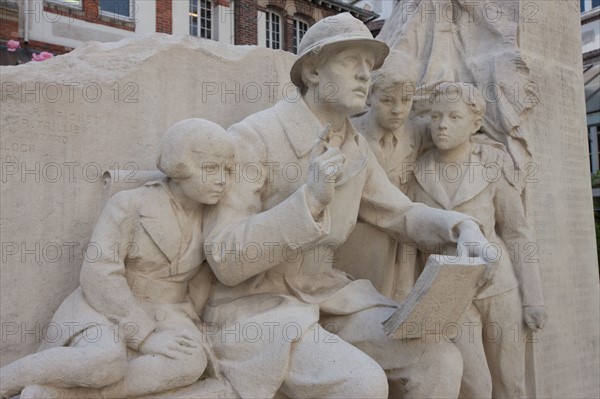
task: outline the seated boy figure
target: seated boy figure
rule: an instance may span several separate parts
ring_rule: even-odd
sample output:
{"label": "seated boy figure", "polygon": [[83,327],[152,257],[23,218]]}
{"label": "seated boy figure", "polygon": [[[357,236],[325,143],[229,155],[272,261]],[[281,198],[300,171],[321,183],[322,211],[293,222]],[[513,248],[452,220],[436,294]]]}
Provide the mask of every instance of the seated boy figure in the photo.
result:
{"label": "seated boy figure", "polygon": [[188,289],[188,285],[198,287],[207,276],[201,266],[204,260],[203,247],[203,215],[205,206],[216,204],[226,190],[225,170],[233,164],[233,147],[222,128],[216,124],[202,119],[189,119],[177,123],[168,130],[161,143],[157,166],[167,177],[133,190],[119,192],[110,199],[98,221],[91,239],[100,257],[93,262],[85,261],[82,266],[79,287],[63,302],[54,316],[53,323],[64,329],[59,342],[45,342],[38,353],[27,356],[0,369],[2,398],[17,394],[24,388],[20,398],[120,398],[144,396],[189,385],[199,379],[207,367],[207,357],[197,315],[203,305],[201,298],[209,294]]}
{"label": "seated boy figure", "polygon": [[[426,129],[409,119],[416,85],[415,80],[414,60],[409,59],[399,52],[392,50],[381,69],[371,72],[372,82],[367,100],[368,112],[352,120],[354,127],[365,137],[370,148],[392,183],[405,193],[415,162],[420,151]],[[415,260],[416,249],[400,244],[386,232],[359,220],[346,242],[337,250],[336,259],[343,270],[355,277],[369,279],[380,292],[395,300],[402,300],[410,290],[416,280]],[[379,265],[375,269],[364,265]]]}
{"label": "seated boy figure", "polygon": [[481,143],[474,134],[479,130],[486,107],[482,94],[473,85],[462,83],[441,83],[436,88],[431,101],[431,116],[430,129],[434,147],[418,158],[415,170],[415,180],[410,183],[407,195],[413,200],[434,207],[461,212],[478,219],[489,242],[499,247],[494,283],[481,291],[474,300],[463,321],[462,332],[456,337],[456,344],[463,354],[464,368],[460,398],[525,398],[525,325],[534,331],[543,328],[547,317],[544,307],[541,283],[537,263],[527,261],[530,246],[535,241],[528,225],[517,184],[505,171],[513,163],[507,153],[496,146]]}

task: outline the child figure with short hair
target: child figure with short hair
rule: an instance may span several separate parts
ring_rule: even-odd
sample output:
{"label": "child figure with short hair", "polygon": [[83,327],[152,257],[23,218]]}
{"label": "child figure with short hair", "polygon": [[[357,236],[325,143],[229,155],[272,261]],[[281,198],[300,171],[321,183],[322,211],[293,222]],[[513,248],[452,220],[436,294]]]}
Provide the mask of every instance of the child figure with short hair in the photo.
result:
{"label": "child figure with short hair", "polygon": [[[416,72],[412,66],[414,62],[396,51],[392,51],[381,69],[371,72],[372,81],[367,100],[368,112],[353,119],[354,126],[363,135],[388,178],[396,187],[405,192],[412,175],[412,170],[422,145],[426,126],[417,124],[409,118],[416,86],[415,79]],[[416,280],[415,258],[416,250],[406,244],[400,244],[386,232],[368,224],[358,221],[352,233],[336,253],[336,259],[346,272],[357,278],[369,279],[381,293],[393,299],[400,301],[407,295]],[[370,269],[364,265],[379,265]]]}
{"label": "child figure with short hair", "polygon": [[135,189],[117,193],[109,200],[98,221],[91,239],[99,250],[100,258],[93,262],[86,260],[82,266],[79,286],[61,305],[55,314],[52,323],[62,328],[60,340],[42,344],[39,352],[25,357],[0,369],[2,399],[20,393],[22,398],[123,398],[144,396],[193,384],[202,376],[207,366],[207,347],[199,327],[199,312],[208,293],[198,292],[210,286],[211,272],[200,267],[205,259],[203,251],[203,218],[205,206],[216,204],[227,189],[226,170],[233,165],[234,150],[224,130],[217,124],[201,119],[188,119],[175,124],[167,132],[161,142],[157,166],[167,177]]}
{"label": "child figure with short hair", "polygon": [[416,72],[413,65],[414,61],[409,59],[401,53],[392,51],[381,69],[372,72],[372,82],[367,101],[368,111],[363,115],[352,120],[356,129],[366,137],[370,147],[392,183],[404,192],[416,159],[420,151],[424,129],[409,119],[416,89]]}
{"label": "child figure with short hair", "polygon": [[430,206],[464,213],[480,221],[484,235],[498,249],[499,257],[496,266],[494,283],[481,291],[474,300],[463,321],[463,326],[455,341],[462,353],[464,361],[464,372],[459,397],[464,398],[525,398],[525,338],[528,328],[533,331],[543,328],[547,317],[545,310],[537,261],[529,261],[531,247],[535,242],[527,221],[517,184],[506,171],[513,163],[506,152],[492,145],[479,143],[473,136],[480,129],[486,106],[482,93],[472,85],[464,83],[441,83],[436,88],[431,100],[431,113],[430,132],[435,147],[420,156],[415,167],[415,179],[408,188],[408,195],[412,200]]}

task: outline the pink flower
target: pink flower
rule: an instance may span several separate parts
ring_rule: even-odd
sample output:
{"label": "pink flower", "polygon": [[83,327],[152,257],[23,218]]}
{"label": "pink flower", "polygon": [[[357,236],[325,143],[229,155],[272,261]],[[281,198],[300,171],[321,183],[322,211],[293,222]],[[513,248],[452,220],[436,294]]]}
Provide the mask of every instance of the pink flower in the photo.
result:
{"label": "pink flower", "polygon": [[53,57],[53,54],[52,54],[48,52],[44,51],[38,54],[34,53],[32,55],[33,60],[39,62],[44,61]]}
{"label": "pink flower", "polygon": [[17,48],[18,50],[20,47],[20,42],[15,40],[9,40],[6,44],[8,53],[9,52],[15,52]]}

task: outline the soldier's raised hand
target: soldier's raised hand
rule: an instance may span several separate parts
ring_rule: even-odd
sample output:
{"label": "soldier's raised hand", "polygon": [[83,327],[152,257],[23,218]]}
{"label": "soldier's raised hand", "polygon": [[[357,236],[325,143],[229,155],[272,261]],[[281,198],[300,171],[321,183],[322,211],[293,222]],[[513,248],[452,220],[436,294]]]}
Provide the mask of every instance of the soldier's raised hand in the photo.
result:
{"label": "soldier's raised hand", "polygon": [[318,138],[313,145],[311,153],[311,160],[306,184],[307,186],[307,200],[309,208],[313,217],[317,218],[327,205],[332,201],[335,190],[335,184],[343,172],[344,162],[345,158],[340,149],[329,145],[327,141],[331,132],[331,126],[328,124],[321,132]]}

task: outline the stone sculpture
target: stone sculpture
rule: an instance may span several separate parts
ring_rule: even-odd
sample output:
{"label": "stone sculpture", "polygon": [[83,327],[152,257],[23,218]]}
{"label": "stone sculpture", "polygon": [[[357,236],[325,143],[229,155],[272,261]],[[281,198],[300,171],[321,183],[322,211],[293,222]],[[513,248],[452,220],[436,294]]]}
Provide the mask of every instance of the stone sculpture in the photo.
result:
{"label": "stone sculpture", "polygon": [[[412,67],[412,60],[397,51],[392,51],[381,68],[372,73],[372,82],[367,101],[367,113],[353,119],[354,126],[366,139],[378,162],[382,166],[391,182],[404,193],[416,159],[424,143],[430,142],[425,137],[425,125],[415,123],[409,117],[416,88],[416,72]],[[342,269],[355,277],[369,279],[378,291],[394,300],[402,300],[410,290],[418,276],[414,267],[416,250],[404,244],[400,244],[386,232],[359,220],[354,229],[346,241],[336,253],[336,260]],[[369,264],[373,267],[364,267]]]}
{"label": "stone sculpture", "polygon": [[[164,130],[176,121],[195,116],[208,118],[226,127],[283,99],[297,100],[290,90],[289,73],[295,54],[250,46],[234,46],[195,38],[153,34],[111,43],[88,42],[70,53],[42,63],[0,68],[3,95],[0,113],[2,179],[0,227],[2,251],[0,315],[2,330],[1,366],[34,352],[57,306],[76,288],[83,255],[80,248],[88,243],[99,212],[106,203],[101,173],[111,169],[125,169],[130,176],[125,164],[133,161],[142,170],[154,170],[154,151]],[[390,36],[380,36],[390,47],[414,55],[413,64],[424,73],[418,82],[431,89],[442,80],[476,82],[488,99],[497,97],[493,89],[501,89],[501,101],[490,103],[480,131],[507,145],[514,159],[521,165],[521,177],[530,180],[522,198],[539,247],[544,299],[550,318],[543,331],[532,336],[536,344],[527,343],[527,397],[551,398],[578,397],[599,398],[600,321],[598,271],[592,210],[581,62],[580,12],[577,1],[531,1],[403,0],[383,29]],[[296,301],[296,309],[264,312],[266,324],[265,339],[271,331],[279,337],[286,326],[286,339],[294,341],[305,300]],[[294,351],[301,342],[278,341],[255,352],[262,356],[252,380],[258,385],[273,383],[267,365],[277,358],[278,345]],[[250,350],[256,343],[255,324],[242,323],[212,333],[245,339]],[[150,396],[177,398],[223,397],[193,390],[213,379],[209,378],[175,391]],[[295,358],[306,366],[308,379],[336,369],[334,365],[317,368],[310,360]],[[458,370],[438,375],[424,370],[420,384],[445,378],[457,378]],[[526,137],[535,162],[529,168],[519,149]],[[294,158],[285,164],[287,180],[294,180],[300,165]],[[93,105],[83,99],[92,94],[97,83],[105,94]],[[243,248],[246,264],[252,262],[256,245],[247,242]],[[62,245],[63,255],[58,261],[42,252]],[[446,62],[452,66],[448,74],[435,74],[435,65]],[[254,179],[252,163],[247,161],[238,172]],[[274,310],[278,301],[297,300],[295,292],[288,296],[271,297]],[[263,254],[282,249],[277,242],[265,242]],[[263,282],[257,282],[257,293],[267,285],[274,273],[265,273]],[[301,224],[292,217],[285,222],[286,231]],[[59,86],[63,94],[55,103],[48,100]],[[333,346],[334,335],[324,335],[323,346]],[[526,113],[535,102],[535,91],[536,87],[543,102]],[[290,259],[303,253],[288,245]],[[323,245],[313,252],[329,258]],[[56,164],[62,165],[62,179],[54,173]],[[156,79],[167,70],[174,79]],[[310,313],[325,325],[326,316]],[[75,251],[61,244],[78,243]],[[333,188],[337,197],[345,183]],[[332,94],[336,87],[328,86],[325,94]],[[309,125],[305,134],[317,136]],[[290,316],[287,326],[279,316]],[[82,166],[94,166],[82,174]],[[302,183],[308,178],[303,168]],[[318,275],[309,284],[322,280]],[[259,86],[256,97],[251,90]]]}
{"label": "stone sculpture", "polygon": [[435,147],[419,157],[415,169],[415,178],[408,189],[408,196],[413,200],[433,207],[465,213],[481,221],[486,238],[499,249],[494,283],[479,293],[474,300],[464,319],[462,332],[455,341],[464,357],[464,371],[460,396],[466,398],[520,398],[525,397],[525,356],[526,328],[536,331],[544,327],[547,317],[545,310],[537,261],[531,251],[536,245],[526,219],[517,183],[509,172],[512,161],[501,144],[491,145],[489,139],[480,140],[475,134],[481,126],[486,104],[481,92],[472,85],[464,83],[443,83],[437,86],[431,101],[431,134]]}
{"label": "stone sculpture", "polygon": [[102,256],[94,262],[85,262],[82,267],[80,285],[62,304],[53,318],[53,323],[62,327],[61,339],[55,342],[45,341],[39,352],[25,357],[0,369],[1,397],[6,398],[23,390],[20,398],[118,398],[143,396],[192,384],[202,376],[207,366],[210,349],[199,328],[199,318],[211,284],[211,273],[207,266],[201,271],[204,254],[202,249],[204,206],[217,203],[226,190],[225,169],[233,165],[233,148],[220,125],[201,119],[187,119],[172,126],[163,138],[157,163],[158,168],[168,176],[163,180],[151,182],[138,189],[120,192],[110,199],[98,221],[91,241]]}
{"label": "stone sculpture", "polygon": [[522,2],[517,0],[471,2],[467,0],[404,0],[397,5],[378,37],[389,45],[391,49],[401,51],[410,55],[417,70],[417,82],[421,90],[427,92],[441,82],[450,81],[477,82],[478,87],[483,89],[487,98],[492,99],[482,122],[483,131],[495,140],[504,144],[516,163],[522,165],[532,159],[528,143],[528,133],[523,123],[528,113],[538,102],[537,87],[532,80],[529,69],[524,60],[518,45],[519,31],[519,21],[527,17],[521,14]]}
{"label": "stone sculpture", "polygon": [[[223,329],[230,332],[213,341],[221,369],[241,397],[272,397],[280,386],[284,394],[293,397],[387,397],[388,379],[409,397],[457,397],[462,373],[462,360],[458,350],[447,341],[393,340],[385,335],[381,324],[394,310],[397,303],[379,294],[368,280],[352,280],[332,265],[333,250],[344,241],[356,223],[358,217],[404,239],[423,245],[441,245],[452,243],[464,248],[468,241],[480,244],[470,249],[470,255],[479,255],[486,241],[474,220],[461,214],[433,209],[411,201],[390,182],[364,138],[355,131],[348,118],[364,109],[372,69],[380,67],[389,51],[385,43],[374,39],[365,25],[346,13],[323,19],[309,29],[300,43],[299,55],[291,70],[291,79],[303,95],[297,102],[280,102],[271,108],[250,116],[228,130],[236,143],[242,169],[252,166],[257,172],[231,187],[213,216],[216,225],[207,239],[207,258],[219,282],[214,288],[204,315],[205,321],[222,323]],[[251,326],[252,341],[236,339],[236,328],[247,334]]]}

